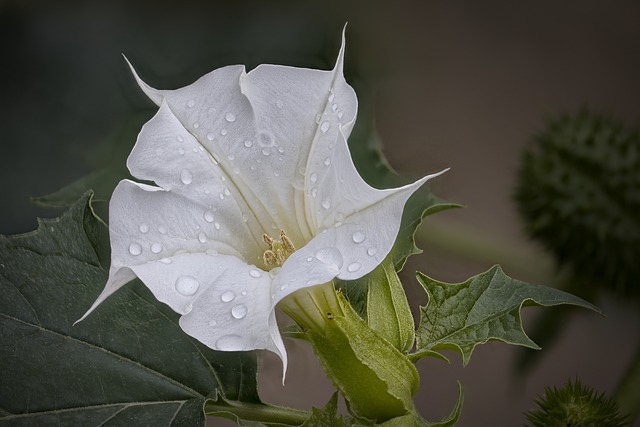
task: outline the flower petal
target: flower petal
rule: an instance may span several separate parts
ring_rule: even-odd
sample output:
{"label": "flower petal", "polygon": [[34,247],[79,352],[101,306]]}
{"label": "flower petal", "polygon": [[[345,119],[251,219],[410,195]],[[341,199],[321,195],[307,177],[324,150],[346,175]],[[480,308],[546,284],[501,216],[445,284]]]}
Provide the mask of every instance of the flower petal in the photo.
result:
{"label": "flower petal", "polygon": [[235,257],[215,254],[181,254],[170,258],[170,263],[157,261],[131,267],[134,272],[149,288],[158,300],[167,304],[175,311],[183,315],[180,319],[180,325],[183,330],[209,347],[217,350],[228,351],[242,351],[260,349],[266,349],[277,353],[286,362],[286,353],[270,307],[270,296],[271,278],[268,273],[247,264]]}
{"label": "flower petal", "polygon": [[283,228],[296,245],[301,245],[312,237],[313,231],[307,225],[303,199],[304,177],[311,146],[326,140],[325,127],[330,123],[344,122],[344,131],[350,130],[356,116],[357,102],[353,89],[346,83],[342,74],[344,42],[336,66],[332,72],[271,65],[261,65],[246,75],[242,66],[225,67],[211,72],[190,85],[176,90],[155,90],[136,77],[142,89],[152,100],[160,105],[165,102],[186,130],[190,133],[218,160],[223,171],[245,197],[248,205],[257,217],[264,233]]}

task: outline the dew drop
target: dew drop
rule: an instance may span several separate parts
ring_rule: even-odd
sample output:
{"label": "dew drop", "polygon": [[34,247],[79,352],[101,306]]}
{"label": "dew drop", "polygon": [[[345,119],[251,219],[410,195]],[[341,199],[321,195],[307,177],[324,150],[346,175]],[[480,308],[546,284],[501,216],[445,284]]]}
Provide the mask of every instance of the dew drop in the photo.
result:
{"label": "dew drop", "polygon": [[331,200],[329,196],[327,196],[322,200],[321,205],[324,209],[329,209],[331,205]]}
{"label": "dew drop", "polygon": [[208,210],[204,212],[204,218],[206,222],[211,223],[214,221],[214,215],[212,211]]}
{"label": "dew drop", "polygon": [[249,275],[252,277],[257,278],[261,277],[261,274],[259,270],[256,269],[252,269],[249,271]]}
{"label": "dew drop", "polygon": [[230,196],[231,193],[230,192],[229,188],[225,187],[224,192],[224,193],[226,196]]}
{"label": "dew drop", "polygon": [[350,272],[354,272],[358,271],[361,267],[361,264],[357,262],[355,262],[348,265],[347,270]]}
{"label": "dew drop", "polygon": [[336,228],[340,228],[338,227],[342,226],[343,223],[340,221],[339,221],[335,223],[334,226]]}
{"label": "dew drop", "polygon": [[248,214],[244,213],[242,213],[242,219],[244,223],[248,222],[249,218]]}
{"label": "dew drop", "polygon": [[167,257],[160,259],[160,262],[164,264],[171,264],[172,262],[173,261],[169,258],[165,258]]}
{"label": "dew drop", "polygon": [[269,149],[267,148],[263,148],[262,151],[263,155],[268,156],[270,153]]}
{"label": "dew drop", "polygon": [[181,171],[180,178],[181,182],[186,185],[190,184],[192,182],[193,178],[191,171],[188,169],[184,169]]}
{"label": "dew drop", "polygon": [[283,291],[289,287],[287,286],[289,285],[285,284],[281,286],[280,285],[280,290]]}
{"label": "dew drop", "polygon": [[221,226],[220,225],[217,221],[215,224],[214,222],[214,226],[216,230],[219,230]]}
{"label": "dew drop", "polygon": [[161,244],[157,243],[153,243],[151,246],[151,251],[156,254],[161,252],[162,250],[163,249]]}
{"label": "dew drop", "polygon": [[374,248],[372,247],[367,250],[367,254],[370,256],[374,256],[377,252],[378,251]]}
{"label": "dew drop", "polygon": [[321,127],[320,128],[323,133],[325,133],[329,130],[330,126],[329,122],[328,121],[324,121],[321,125]]}
{"label": "dew drop", "polygon": [[228,132],[227,131],[224,127],[223,130],[222,128],[220,132],[223,136],[227,135]]}
{"label": "dew drop", "polygon": [[187,106],[190,108],[193,108],[195,106],[195,102],[194,100],[190,100],[187,102]]}
{"label": "dew drop", "polygon": [[141,254],[142,250],[142,248],[140,244],[136,243],[132,243],[129,247],[129,251],[131,255],[137,256]]}
{"label": "dew drop", "polygon": [[206,235],[202,232],[201,231],[198,235],[198,238],[199,242],[204,243],[208,240],[207,239]]}
{"label": "dew drop", "polygon": [[344,114],[344,112],[342,111],[338,111],[337,116],[339,117],[337,118],[342,118]]}
{"label": "dew drop", "polygon": [[335,94],[331,93],[331,95],[329,95],[328,100],[330,102],[332,102],[334,100],[335,96]]}
{"label": "dew drop", "polygon": [[149,226],[145,223],[141,223],[139,226],[139,231],[142,233],[147,233],[149,230]]}
{"label": "dew drop", "polygon": [[338,106],[337,104],[333,104],[331,108],[332,111],[335,112],[337,110]]}
{"label": "dew drop", "polygon": [[215,137],[213,133],[209,133],[207,134],[207,138],[209,141],[213,141],[214,137]]}
{"label": "dew drop", "polygon": [[249,140],[247,140],[244,142],[244,146],[248,148],[249,148],[253,145],[253,141]]}
{"label": "dew drop", "polygon": [[237,319],[241,319],[245,317],[247,315],[248,311],[247,307],[242,304],[240,304],[235,306],[231,309],[231,313],[233,317]]}
{"label": "dew drop", "polygon": [[265,147],[270,147],[274,145],[275,145],[275,138],[273,134],[271,132],[267,131],[261,131],[258,136],[258,142],[260,146]]}
{"label": "dew drop", "polygon": [[329,247],[321,249],[315,255],[318,260],[326,264],[335,265],[338,269],[342,267],[343,263],[343,258],[339,250],[335,248]]}
{"label": "dew drop", "polygon": [[198,281],[192,276],[184,275],[186,276],[181,276],[176,280],[175,285],[176,291],[180,294],[184,296],[191,296],[195,294],[198,290],[200,285]]}
{"label": "dew drop", "polygon": [[181,136],[177,136],[178,143],[179,142],[183,142],[184,140],[185,139]]}
{"label": "dew drop", "polygon": [[195,122],[193,125],[194,128],[197,129],[200,127],[199,123]]}
{"label": "dew drop", "polygon": [[309,179],[310,177],[310,181],[313,183],[317,182],[318,177],[316,173],[314,172],[315,173],[311,173]]}
{"label": "dew drop", "polygon": [[366,235],[362,232],[360,231],[358,231],[353,234],[352,238],[355,243],[361,243],[366,239]]}
{"label": "dew drop", "polygon": [[314,198],[318,197],[317,196],[317,188],[312,188],[311,191],[311,196]]}
{"label": "dew drop", "polygon": [[274,171],[273,173],[275,177],[279,177],[280,176],[280,172],[278,171]]}
{"label": "dew drop", "polygon": [[307,257],[306,261],[309,262],[311,262],[313,259],[313,257]]}
{"label": "dew drop", "polygon": [[221,301],[226,303],[234,300],[236,295],[235,294],[233,291],[225,291],[220,297]]}
{"label": "dew drop", "polygon": [[180,148],[178,151],[180,155],[184,155],[185,151],[184,149]]}
{"label": "dew drop", "polygon": [[232,154],[230,154],[226,157],[231,161],[235,160],[235,156]]}
{"label": "dew drop", "polygon": [[331,160],[328,156],[327,158],[325,158],[323,162],[326,167],[327,165],[327,167],[331,164]]}
{"label": "dew drop", "polygon": [[243,296],[245,296],[249,293],[246,291],[242,291],[241,294]]}
{"label": "dew drop", "polygon": [[225,116],[225,120],[231,123],[235,121],[236,120],[236,116],[232,113],[227,113]]}
{"label": "dew drop", "polygon": [[283,154],[285,152],[285,148],[283,146],[279,146],[278,148],[278,152],[281,154]]}
{"label": "dew drop", "polygon": [[208,323],[209,326],[212,327],[216,326],[217,324],[218,323],[214,320],[210,320]]}
{"label": "dew drop", "polygon": [[163,235],[167,233],[167,228],[163,226],[159,226],[161,227],[158,227],[158,232]]}
{"label": "dew drop", "polygon": [[225,351],[240,351],[245,349],[243,340],[240,336],[236,335],[227,335],[220,338],[216,341],[215,345],[218,350]]}

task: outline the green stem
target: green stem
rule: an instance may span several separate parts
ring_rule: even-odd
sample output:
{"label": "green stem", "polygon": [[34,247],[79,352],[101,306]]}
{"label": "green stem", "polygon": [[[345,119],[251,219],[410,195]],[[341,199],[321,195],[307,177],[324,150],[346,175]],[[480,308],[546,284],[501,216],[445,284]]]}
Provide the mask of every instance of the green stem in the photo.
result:
{"label": "green stem", "polygon": [[220,400],[216,401],[210,400],[205,403],[205,414],[208,416],[220,416],[230,418],[224,414],[232,414],[239,419],[251,421],[257,421],[265,423],[275,423],[293,426],[298,426],[302,424],[309,418],[310,414],[306,411],[295,409],[259,403],[254,403]]}
{"label": "green stem", "polygon": [[430,217],[423,227],[418,228],[416,238],[424,244],[465,259],[491,266],[497,263],[501,264],[505,271],[509,271],[511,275],[525,278],[531,281],[548,283],[555,275],[552,259],[542,251],[532,246],[527,247],[503,240],[498,239],[493,235],[472,226],[441,219]]}

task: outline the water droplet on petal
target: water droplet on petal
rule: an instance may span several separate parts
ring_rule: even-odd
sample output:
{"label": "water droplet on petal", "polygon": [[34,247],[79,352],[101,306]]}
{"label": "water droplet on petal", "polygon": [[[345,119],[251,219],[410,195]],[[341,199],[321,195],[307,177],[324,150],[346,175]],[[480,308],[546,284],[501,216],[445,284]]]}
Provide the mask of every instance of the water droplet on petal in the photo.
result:
{"label": "water droplet on petal", "polygon": [[242,218],[243,222],[248,222],[249,218],[249,215],[245,213],[242,213]]}
{"label": "water droplet on petal", "polygon": [[328,121],[324,121],[321,125],[321,127],[320,128],[323,133],[325,133],[329,130],[330,126],[330,123]]}
{"label": "water droplet on petal", "polygon": [[317,190],[318,192],[317,188],[312,188],[311,191],[311,196],[314,198],[318,197],[317,196]]}
{"label": "water droplet on petal", "polygon": [[309,262],[311,262],[313,259],[313,257],[309,256],[311,257],[307,257],[306,261]]}
{"label": "water droplet on petal", "polygon": [[169,258],[165,258],[167,257],[160,259],[160,262],[164,264],[171,264],[172,262],[173,261]]}
{"label": "water droplet on petal", "polygon": [[236,119],[236,116],[232,113],[227,113],[225,116],[225,120],[231,123],[232,121],[233,123]]}
{"label": "water droplet on petal", "polygon": [[208,210],[204,212],[204,218],[206,222],[210,223],[214,221],[214,215],[212,211]]}
{"label": "water droplet on petal", "polygon": [[202,243],[204,243],[208,240],[207,239],[206,235],[202,232],[201,231],[198,235],[198,240]]}
{"label": "water droplet on petal", "polygon": [[222,128],[220,132],[223,136],[227,135],[228,131],[224,128],[223,129]]}
{"label": "water droplet on petal", "polygon": [[342,226],[343,223],[340,221],[339,221],[335,223],[334,226],[336,228],[340,228],[338,227]]}
{"label": "water droplet on petal", "polygon": [[280,172],[278,171],[274,171],[273,173],[275,177],[279,177],[280,176]]}
{"label": "water droplet on petal", "polygon": [[335,96],[334,92],[333,94],[332,92],[330,96],[329,94],[328,101],[331,102],[334,100]]}
{"label": "water droplet on petal", "polygon": [[258,136],[258,142],[260,146],[265,147],[270,147],[275,145],[275,138],[273,134],[271,132],[267,131],[261,131]]}
{"label": "water droplet on petal", "polygon": [[194,128],[197,129],[200,127],[199,123],[195,122],[193,125]]}
{"label": "water droplet on petal", "polygon": [[185,139],[181,136],[177,136],[178,143],[179,142],[183,142],[184,140]]}
{"label": "water droplet on petal", "polygon": [[311,173],[309,179],[310,177],[310,181],[313,183],[317,182],[318,177],[316,173],[314,172],[315,173]]}
{"label": "water droplet on petal", "polygon": [[245,317],[247,315],[248,311],[247,307],[242,304],[240,304],[235,306],[231,309],[231,313],[233,317],[237,319],[241,319]]}
{"label": "water droplet on petal", "polygon": [[331,205],[331,200],[329,196],[327,196],[322,200],[321,205],[324,209],[329,209]]}
{"label": "water droplet on petal", "polygon": [[285,148],[283,146],[279,146],[278,148],[278,152],[281,154],[283,154],[285,152]]}
{"label": "water droplet on petal", "polygon": [[263,155],[268,156],[270,153],[269,149],[267,148],[263,148],[262,151]]}
{"label": "water droplet on petal", "polygon": [[181,182],[186,185],[190,184],[192,182],[193,178],[191,171],[188,169],[184,169],[181,171],[180,178]]}
{"label": "water droplet on petal", "polygon": [[353,234],[352,238],[355,243],[361,243],[366,239],[366,235],[362,232],[360,231],[358,231]]}
{"label": "water droplet on petal", "polygon": [[361,264],[357,262],[355,262],[348,265],[347,269],[350,272],[355,272],[361,268]]}
{"label": "water droplet on petal", "polygon": [[215,344],[216,348],[222,351],[241,351],[245,349],[244,342],[242,338],[237,335],[227,335],[218,339]]}
{"label": "water droplet on petal", "polygon": [[289,287],[287,286],[289,285],[285,284],[281,286],[280,285],[280,290],[283,291]]}
{"label": "water droplet on petal", "polygon": [[261,277],[261,274],[259,270],[255,269],[251,269],[249,272],[250,276],[256,278],[257,278]]}
{"label": "water droplet on petal", "polygon": [[337,104],[334,103],[331,107],[331,109],[334,113],[336,111],[338,107]]}
{"label": "water droplet on petal", "polygon": [[145,223],[141,223],[139,226],[139,231],[142,233],[147,233],[149,230],[149,226]]}
{"label": "water droplet on petal", "polygon": [[224,303],[230,302],[234,300],[236,295],[235,294],[233,291],[227,291],[223,293],[220,298],[222,302],[226,302]]}
{"label": "water droplet on petal", "polygon": [[136,243],[132,243],[129,247],[129,251],[131,255],[137,256],[141,254],[142,250],[142,248],[140,244]]}
{"label": "water droplet on petal", "polygon": [[327,167],[331,164],[331,160],[328,156],[327,158],[325,158],[323,162],[326,167],[327,165]]}
{"label": "water droplet on petal", "polygon": [[378,251],[374,248],[372,247],[367,250],[367,254],[370,256],[374,256],[377,252]]}
{"label": "water droplet on petal", "polygon": [[200,285],[198,281],[192,276],[184,275],[186,276],[181,276],[176,280],[175,285],[176,291],[180,294],[184,296],[191,296],[195,294],[198,290]]}
{"label": "water droplet on petal", "polygon": [[344,112],[342,111],[338,111],[337,116],[339,117],[337,118],[342,118],[344,114]]}
{"label": "water droplet on petal", "polygon": [[230,196],[231,193],[230,192],[229,188],[225,187],[224,192],[224,193],[226,196]]}
{"label": "water droplet on petal", "polygon": [[215,224],[214,222],[214,226],[216,230],[219,230],[221,226],[220,225],[217,221]]}
{"label": "water droplet on petal", "polygon": [[241,294],[243,296],[245,296],[249,293],[246,291],[242,291]]}
{"label": "water droplet on petal", "polygon": [[187,106],[190,108],[191,108],[195,106],[195,102],[194,100],[190,100],[187,102]]}
{"label": "water droplet on petal", "polygon": [[161,227],[158,227],[158,232],[163,235],[167,233],[167,228],[163,226],[159,226]]}
{"label": "water droplet on petal", "polygon": [[162,250],[162,245],[158,243],[153,243],[151,246],[151,251],[156,254],[161,252]]}
{"label": "water droplet on petal", "polygon": [[207,134],[207,138],[209,141],[213,141],[214,137],[215,137],[213,133],[209,133]]}
{"label": "water droplet on petal", "polygon": [[210,320],[208,323],[209,326],[212,327],[216,326],[217,324],[218,323],[214,320]]}
{"label": "water droplet on petal", "polygon": [[315,255],[318,260],[326,264],[335,265],[338,269],[342,267],[343,263],[343,258],[340,252],[337,248],[327,247],[319,250]]}
{"label": "water droplet on petal", "polygon": [[249,140],[247,140],[244,142],[244,146],[248,148],[249,148],[253,145],[253,141]]}

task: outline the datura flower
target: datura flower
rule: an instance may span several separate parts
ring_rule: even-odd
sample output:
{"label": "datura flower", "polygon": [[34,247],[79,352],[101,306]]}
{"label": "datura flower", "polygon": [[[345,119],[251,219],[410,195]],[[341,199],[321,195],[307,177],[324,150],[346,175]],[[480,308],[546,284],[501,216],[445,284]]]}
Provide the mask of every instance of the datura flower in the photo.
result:
{"label": "datura flower", "polygon": [[399,230],[403,208],[410,195],[435,174],[399,188],[381,190],[370,187],[354,168],[346,142],[356,119],[357,97],[343,77],[344,39],[334,70],[327,71],[263,64],[247,73],[243,65],[227,66],[206,74],[191,85],[175,90],[157,90],[146,84],[132,71],[141,89],[160,109],[143,127],[126,164],[133,176],[156,183],[157,187],[123,179],[114,191],[110,203],[110,235],[112,258],[107,285],[83,319],[109,296],[137,276],[159,300],[181,315],[179,322],[181,329],[211,348],[222,351],[269,350],[280,356],[286,371],[286,351],[276,322],[275,307],[282,299],[299,290],[330,282],[334,279],[355,280],[372,271],[389,253]]}

